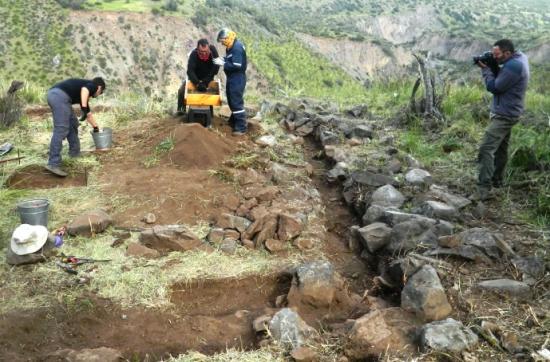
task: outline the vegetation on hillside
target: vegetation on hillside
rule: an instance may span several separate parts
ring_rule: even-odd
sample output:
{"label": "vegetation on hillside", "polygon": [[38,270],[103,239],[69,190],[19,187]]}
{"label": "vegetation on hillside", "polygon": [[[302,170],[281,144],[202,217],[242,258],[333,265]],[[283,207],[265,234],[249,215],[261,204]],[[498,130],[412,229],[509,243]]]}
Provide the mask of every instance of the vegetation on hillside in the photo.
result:
{"label": "vegetation on hillside", "polygon": [[72,26],[67,23],[67,13],[57,3],[44,0],[35,1],[3,1],[0,10],[0,18],[4,19],[0,30],[0,36],[3,40],[0,44],[0,79],[5,78],[27,80],[43,85],[54,82],[65,77],[84,75],[84,70],[79,61],[78,55],[73,52],[71,39],[73,34]]}

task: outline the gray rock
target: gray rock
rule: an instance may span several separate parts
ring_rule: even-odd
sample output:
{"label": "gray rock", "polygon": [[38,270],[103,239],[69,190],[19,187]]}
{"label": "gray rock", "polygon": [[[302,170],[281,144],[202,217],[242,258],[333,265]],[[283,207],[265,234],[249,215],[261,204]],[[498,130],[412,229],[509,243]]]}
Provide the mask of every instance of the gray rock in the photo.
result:
{"label": "gray rock", "polygon": [[326,175],[327,181],[332,183],[335,182],[340,181],[344,181],[347,177],[348,175],[347,164],[343,162],[338,162],[335,167],[328,171]]}
{"label": "gray rock", "polygon": [[112,217],[103,210],[99,209],[94,209],[96,210],[89,211],[75,218],[67,227],[67,231],[70,235],[74,236],[79,235],[89,237],[98,233],[102,232],[113,223]]}
{"label": "gray rock", "polygon": [[363,116],[367,115],[368,110],[368,106],[366,105],[358,105],[346,111],[347,114],[351,116],[356,118],[360,118]]}
{"label": "gray rock", "polygon": [[288,168],[278,163],[272,163],[270,168],[272,181],[276,184],[283,184],[290,181],[292,177],[292,175]]}
{"label": "gray rock", "polygon": [[408,167],[417,169],[422,168],[422,164],[411,155],[410,154],[406,154],[404,157],[404,161],[407,163]]}
{"label": "gray rock", "polygon": [[501,256],[501,252],[497,245],[496,241],[492,233],[488,229],[482,228],[474,228],[463,231],[456,236],[461,240],[463,244],[476,246],[489,256],[496,259]]}
{"label": "gray rock", "polygon": [[422,318],[428,321],[440,320],[450,315],[452,309],[447,299],[445,292],[435,269],[430,265],[425,265],[413,275],[408,280],[401,294],[401,308],[414,312]]}
{"label": "gray rock", "polygon": [[402,169],[402,165],[400,161],[397,159],[391,159],[387,165],[388,170],[392,172],[394,174],[400,173]]}
{"label": "gray rock", "polygon": [[367,208],[367,209],[365,213],[362,218],[363,225],[367,225],[376,222],[384,220],[386,210],[390,210],[397,211],[392,208],[387,208],[380,205],[372,205]]}
{"label": "gray rock", "polygon": [[544,277],[545,269],[545,265],[543,260],[535,256],[528,256],[526,257],[517,257],[511,260],[513,264],[523,275],[523,281],[533,284],[535,281]]}
{"label": "gray rock", "polygon": [[424,215],[431,218],[436,218],[448,220],[452,220],[458,218],[458,212],[456,208],[441,202],[435,201],[430,201],[425,202],[421,207],[422,213]]}
{"label": "gray rock", "polygon": [[161,225],[142,231],[139,237],[140,242],[147,247],[153,249],[160,251],[186,251],[203,247],[203,242],[195,235],[183,225],[168,225],[160,226]]}
{"label": "gray rock", "polygon": [[428,251],[423,254],[430,256],[439,256],[443,255],[452,256],[458,256],[471,261],[475,261],[477,263],[484,263],[488,264],[491,262],[489,258],[482,251],[476,247],[471,245],[461,245],[454,248],[437,248]]}
{"label": "gray rock", "polygon": [[447,191],[444,187],[436,185],[431,185],[429,191],[428,195],[440,200],[456,208],[457,209],[461,209],[471,204],[471,200],[468,199],[461,196],[455,195]]}
{"label": "gray rock", "polygon": [[434,233],[439,237],[443,236],[452,235],[454,232],[454,228],[453,224],[447,221],[443,220],[438,220],[437,224],[433,226],[431,228]]}
{"label": "gray rock", "polygon": [[384,185],[376,190],[371,197],[371,204],[382,205],[380,206],[400,208],[403,204],[405,202],[405,198],[396,188],[391,185]]}
{"label": "gray rock", "polygon": [[275,146],[277,142],[275,136],[271,135],[264,135],[255,140],[255,143],[263,147],[271,147]]}
{"label": "gray rock", "polygon": [[301,126],[296,128],[295,133],[296,135],[301,137],[305,137],[313,133],[314,129],[315,129],[312,123],[310,122],[311,123],[307,123]]}
{"label": "gray rock", "polygon": [[296,312],[288,308],[284,308],[275,314],[269,323],[269,329],[273,338],[281,343],[287,348],[293,349],[299,347],[314,333],[314,329],[305,323]]}
{"label": "gray rock", "polygon": [[272,315],[262,315],[254,319],[253,324],[253,328],[256,333],[261,332],[265,332],[268,330],[269,324],[272,318]]}
{"label": "gray rock", "polygon": [[516,299],[521,300],[528,300],[532,299],[532,292],[530,287],[526,283],[508,279],[499,279],[495,280],[489,280],[478,283],[478,288],[489,291],[495,292],[499,294],[504,294]]}
{"label": "gray rock", "polygon": [[46,261],[46,257],[40,252],[24,255],[18,255],[13,252],[9,244],[6,248],[6,263],[10,265],[15,265],[13,266],[22,265],[33,264],[41,262]]}
{"label": "gray rock", "polygon": [[235,229],[242,233],[253,223],[246,218],[224,213],[219,216],[217,223],[217,226],[224,229]]}
{"label": "gray rock", "polygon": [[237,240],[236,240],[232,238],[225,238],[219,246],[220,251],[221,251],[227,254],[234,254],[236,250],[238,244]]}
{"label": "gray rock", "polygon": [[417,168],[415,168],[407,172],[405,176],[405,180],[409,183],[415,186],[427,187],[428,186],[432,183],[432,177],[430,173],[424,170]]}
{"label": "gray rock", "polygon": [[439,352],[456,353],[471,349],[478,344],[478,337],[469,328],[465,327],[462,323],[451,318],[444,319],[446,320],[432,322],[423,326],[420,333],[421,346],[425,351],[432,350]]}
{"label": "gray rock", "polygon": [[207,236],[207,239],[210,243],[215,244],[219,244],[223,241],[224,237],[224,229],[220,228],[212,228]]}
{"label": "gray rock", "polygon": [[431,248],[437,246],[437,237],[430,228],[430,226],[426,227],[423,223],[416,220],[409,220],[395,225],[391,231],[390,236],[390,242],[386,245],[386,250],[391,253],[401,253],[420,248]]}
{"label": "gray rock", "polygon": [[353,181],[361,185],[374,187],[378,187],[383,186],[388,184],[391,185],[397,185],[397,181],[395,181],[392,177],[367,171],[357,171],[350,174]]}
{"label": "gray rock", "polygon": [[338,135],[333,132],[325,130],[319,132],[319,140],[323,146],[330,145],[338,144],[339,140]]}
{"label": "gray rock", "polygon": [[299,266],[296,270],[288,296],[289,306],[299,306],[303,303],[316,307],[327,307],[331,305],[335,299],[336,294],[339,286],[339,279],[335,270],[331,263],[327,261],[315,261]]}
{"label": "gray rock", "polygon": [[383,219],[390,225],[395,225],[404,222],[409,221],[413,221],[417,222],[427,229],[437,224],[437,220],[421,215],[402,212],[398,210],[392,209],[385,209]]}
{"label": "gray rock", "polygon": [[348,138],[355,138],[362,139],[367,138],[371,139],[373,136],[373,132],[372,127],[371,127],[367,125],[360,125],[351,129],[351,132],[349,132]]}
{"label": "gray rock", "polygon": [[388,244],[390,240],[390,236],[392,229],[388,227],[385,223],[377,222],[359,229],[358,231],[361,237],[362,242],[369,252],[374,253],[379,250],[383,248]]}

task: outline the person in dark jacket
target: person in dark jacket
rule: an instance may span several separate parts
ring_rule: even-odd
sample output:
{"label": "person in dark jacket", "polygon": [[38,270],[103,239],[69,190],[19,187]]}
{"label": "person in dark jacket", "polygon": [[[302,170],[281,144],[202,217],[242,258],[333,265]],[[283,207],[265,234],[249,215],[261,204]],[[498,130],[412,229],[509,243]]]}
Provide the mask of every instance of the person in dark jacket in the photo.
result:
{"label": "person in dark jacket", "polygon": [[246,116],[243,97],[246,85],[247,58],[245,46],[236,38],[236,33],[227,29],[222,29],[218,34],[217,41],[223,44],[226,48],[226,56],[222,58],[216,58],[214,62],[223,67],[225,73],[227,78],[226,83],[226,91],[227,101],[231,111],[229,122],[233,130],[233,136],[241,136],[245,134],[247,130]]}
{"label": "person in dark jacket", "polygon": [[485,133],[478,155],[479,172],[478,183],[478,193],[475,198],[483,201],[489,198],[492,187],[501,187],[508,158],[508,147],[512,128],[519,120],[524,111],[525,97],[530,74],[528,60],[525,54],[515,50],[512,42],[508,39],[502,39],[494,43],[492,51],[493,56],[501,65],[500,69],[496,75],[482,62],[477,63],[481,68],[483,79],[487,90],[493,94],[493,99],[490,112],[490,123]]}
{"label": "person in dark jacket", "polygon": [[74,78],[65,80],[56,84],[47,91],[47,101],[52,111],[54,128],[49,150],[49,159],[45,169],[59,176],[64,177],[68,174],[61,167],[61,161],[62,141],[66,138],[69,144],[69,155],[77,158],[80,154],[80,141],[78,135],[79,122],[74,114],[72,107],[73,104],[79,104],[81,108],[82,114],[80,121],[85,119],[93,128],[94,133],[100,131],[91,111],[89,102],[91,98],[97,97],[103,93],[106,87],[105,82],[100,76],[91,80]]}
{"label": "person in dark jacket", "polygon": [[[203,38],[199,40],[195,49],[189,54],[187,68],[187,76],[190,82],[196,87],[198,91],[203,92],[207,91],[208,84],[212,81],[219,70],[219,65],[214,64],[213,60],[219,56],[215,46],[209,44],[208,40]],[[178,114],[184,114],[186,106],[184,97],[185,95],[186,83],[184,80],[178,91],[178,101],[177,108]]]}

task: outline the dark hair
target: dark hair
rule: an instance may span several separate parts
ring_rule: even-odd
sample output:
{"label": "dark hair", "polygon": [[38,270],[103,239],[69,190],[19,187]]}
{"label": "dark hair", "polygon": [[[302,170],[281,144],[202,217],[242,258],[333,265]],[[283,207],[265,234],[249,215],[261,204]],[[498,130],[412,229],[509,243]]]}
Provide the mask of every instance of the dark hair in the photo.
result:
{"label": "dark hair", "polygon": [[205,38],[201,38],[203,39],[199,39],[197,45],[197,49],[200,46],[208,46],[209,44],[208,40]]}
{"label": "dark hair", "polygon": [[105,90],[106,86],[105,82],[102,77],[97,77],[92,80],[92,82],[97,86],[101,86],[103,91]]}
{"label": "dark hair", "polygon": [[511,40],[507,39],[502,39],[495,42],[494,45],[499,47],[501,51],[509,51],[512,53],[514,53],[514,46]]}

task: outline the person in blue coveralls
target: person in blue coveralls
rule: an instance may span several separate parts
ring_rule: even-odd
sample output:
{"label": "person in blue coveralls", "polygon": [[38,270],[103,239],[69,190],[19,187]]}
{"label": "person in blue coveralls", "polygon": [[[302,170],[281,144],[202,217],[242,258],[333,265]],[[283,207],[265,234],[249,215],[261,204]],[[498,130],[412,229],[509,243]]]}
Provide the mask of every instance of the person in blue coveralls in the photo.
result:
{"label": "person in blue coveralls", "polygon": [[236,33],[228,29],[222,29],[217,36],[217,41],[226,47],[226,56],[215,58],[214,63],[222,67],[227,77],[226,84],[226,92],[227,100],[231,113],[229,123],[233,129],[232,136],[241,136],[245,134],[247,130],[246,114],[244,106],[244,93],[246,85],[246,79],[247,59],[245,47],[237,38]]}

